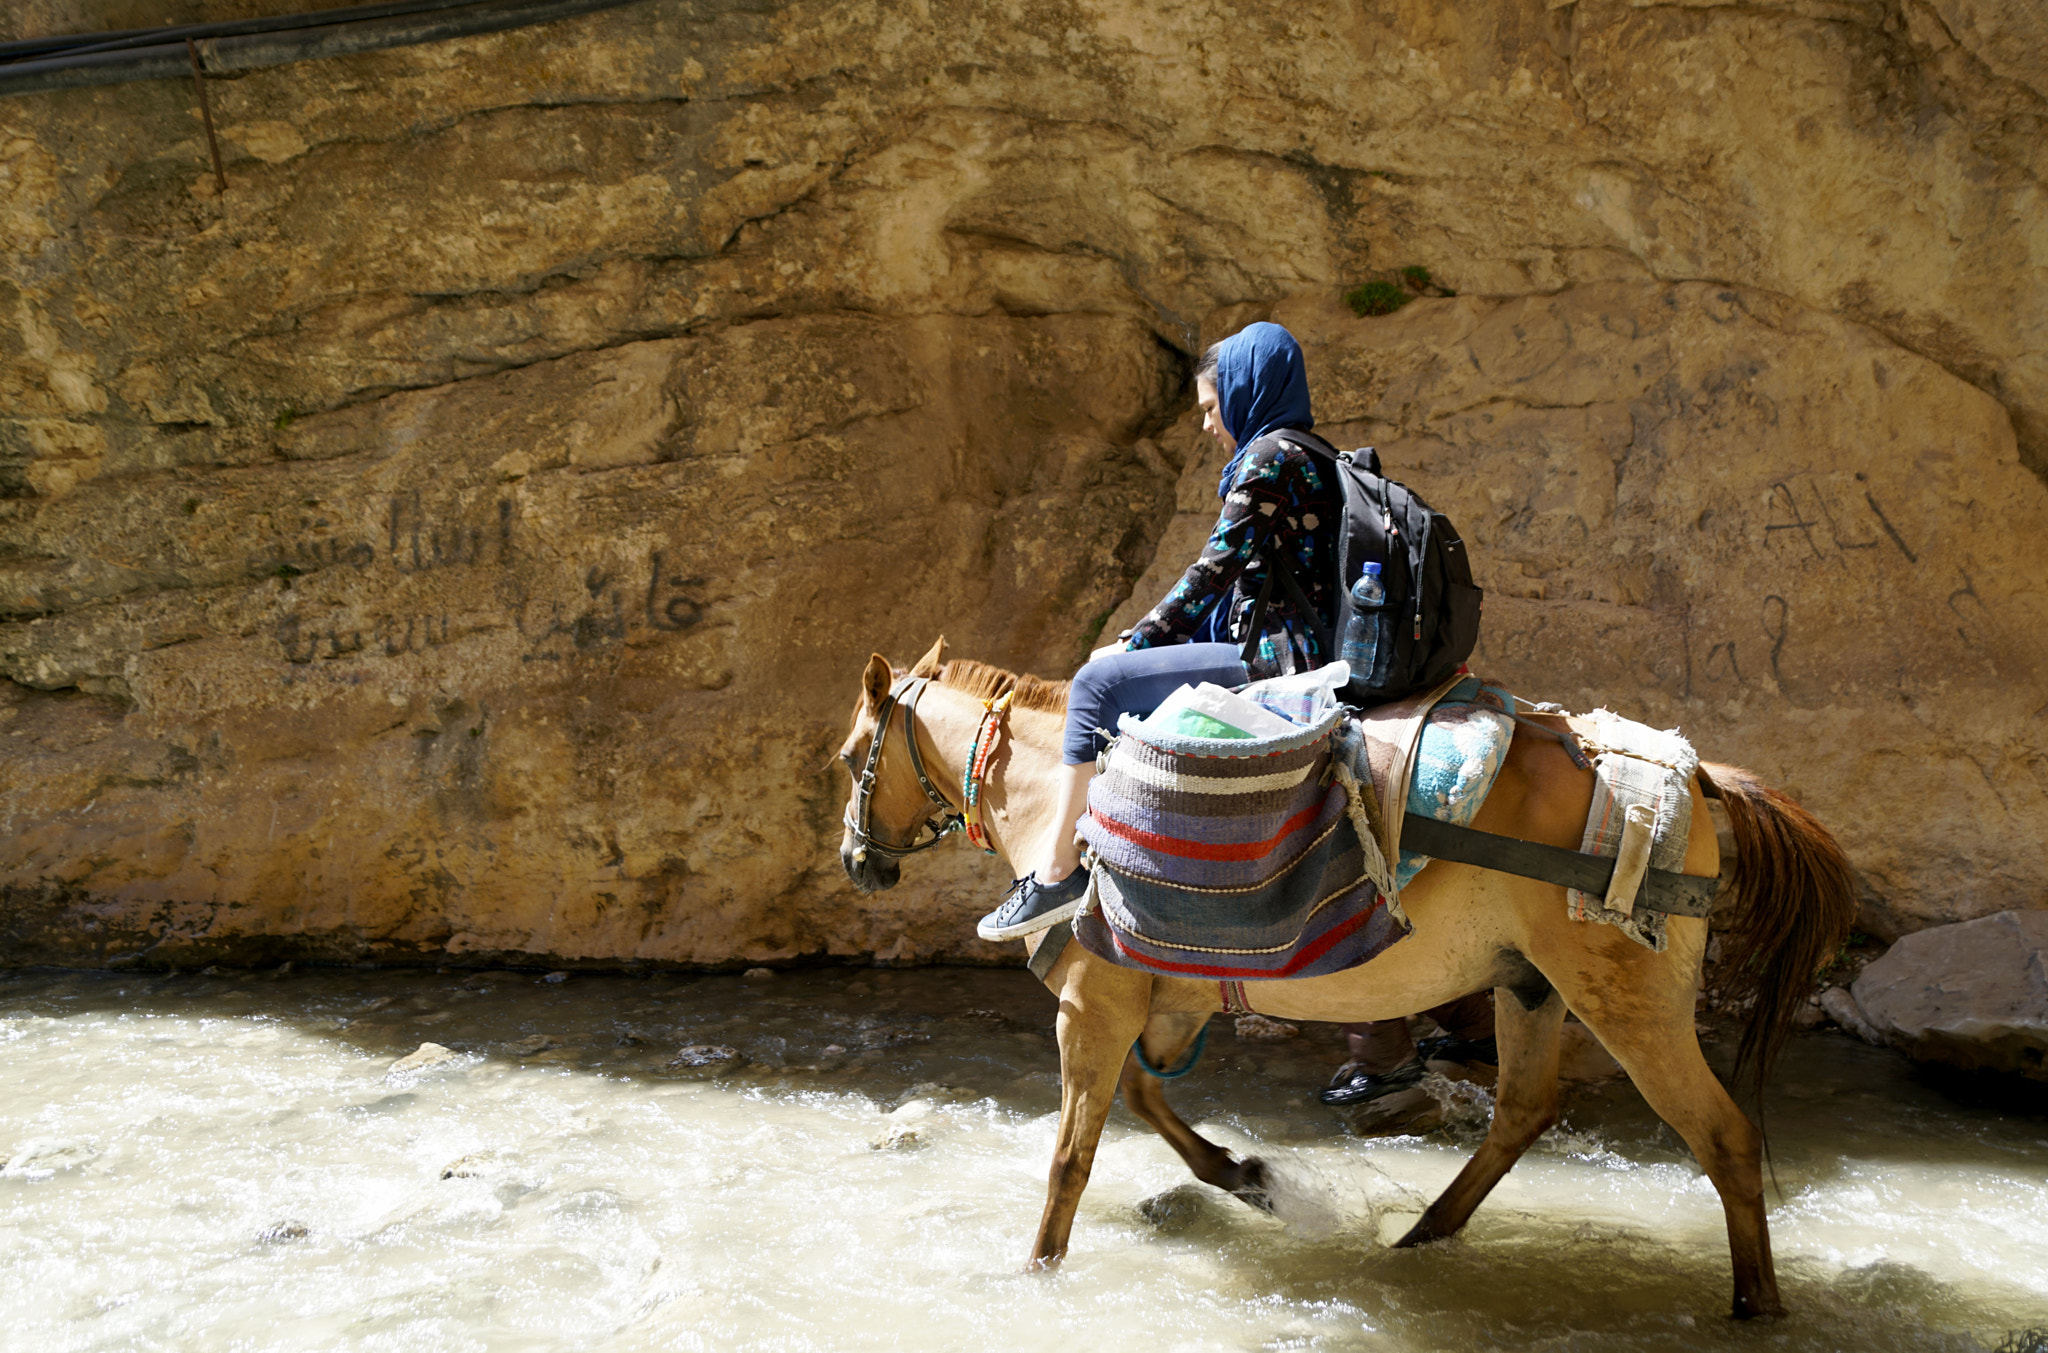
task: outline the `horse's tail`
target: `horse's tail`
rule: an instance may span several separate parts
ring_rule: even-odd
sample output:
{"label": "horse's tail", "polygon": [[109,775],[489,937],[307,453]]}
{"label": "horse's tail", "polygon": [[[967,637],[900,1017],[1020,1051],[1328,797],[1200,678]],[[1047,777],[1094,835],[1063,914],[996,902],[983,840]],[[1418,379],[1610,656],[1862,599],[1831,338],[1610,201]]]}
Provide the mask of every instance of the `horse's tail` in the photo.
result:
{"label": "horse's tail", "polygon": [[1702,763],[1698,770],[1702,792],[1723,802],[1735,845],[1730,916],[1714,991],[1718,1001],[1749,1010],[1738,1046],[1735,1073],[1739,1079],[1747,1067],[1758,1094],[1784,1045],[1818,969],[1839,951],[1857,913],[1858,891],[1852,867],[1832,835],[1805,809],[1743,768]]}

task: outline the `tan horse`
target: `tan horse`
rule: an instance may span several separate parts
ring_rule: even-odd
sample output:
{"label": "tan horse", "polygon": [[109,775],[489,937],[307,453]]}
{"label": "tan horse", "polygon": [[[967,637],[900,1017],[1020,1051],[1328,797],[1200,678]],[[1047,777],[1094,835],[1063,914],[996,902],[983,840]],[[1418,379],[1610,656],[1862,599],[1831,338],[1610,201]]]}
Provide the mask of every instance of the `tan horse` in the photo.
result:
{"label": "tan horse", "polygon": [[[1730,1243],[1736,1317],[1781,1315],[1763,1204],[1760,1136],[1707,1066],[1695,1036],[1695,1003],[1707,922],[1671,916],[1665,953],[1647,950],[1612,927],[1569,920],[1562,888],[1538,881],[1437,860],[1402,892],[1414,933],[1365,965],[1336,975],[1248,984],[1258,1011],[1290,1020],[1357,1021],[1397,1018],[1489,986],[1497,991],[1499,1078],[1491,1130],[1473,1158],[1397,1244],[1406,1248],[1454,1235],[1521,1155],[1557,1118],[1560,1032],[1567,1009],[1580,1018],[1624,1068],[1652,1108],[1684,1138],[1722,1197]],[[1057,998],[1063,1100],[1048,1195],[1030,1262],[1040,1268],[1060,1261],[1113,1097],[1121,1085],[1128,1106],[1170,1142],[1200,1179],[1264,1206],[1265,1169],[1257,1159],[1238,1160],[1182,1123],[1131,1054],[1136,1039],[1155,1067],[1177,1062],[1222,1003],[1217,982],[1163,977],[1109,963],[1070,943],[1046,978]],[[1722,997],[1751,1010],[1739,1053],[1760,1084],[1818,967],[1845,939],[1856,908],[1850,868],[1830,835],[1798,806],[1737,768],[1702,765],[1693,793],[1693,818],[1684,872],[1711,877],[1720,866],[1706,795],[1724,803],[1736,848]],[[930,780],[957,808],[962,766],[988,698],[1015,689],[1007,733],[990,768],[981,805],[994,843],[1007,859],[1041,842],[1050,825],[1067,687],[972,662],[946,662],[941,639],[909,675],[930,677],[913,716],[896,707],[877,762],[867,826],[874,840],[907,847],[938,809],[918,783],[904,739],[914,737]],[[1498,780],[1473,826],[1488,832],[1577,849],[1594,784],[1556,742],[1517,730]],[[858,777],[897,674],[880,654],[869,661],[843,758]],[[863,892],[894,886],[896,862],[857,847],[851,830],[842,842],[842,864]]]}

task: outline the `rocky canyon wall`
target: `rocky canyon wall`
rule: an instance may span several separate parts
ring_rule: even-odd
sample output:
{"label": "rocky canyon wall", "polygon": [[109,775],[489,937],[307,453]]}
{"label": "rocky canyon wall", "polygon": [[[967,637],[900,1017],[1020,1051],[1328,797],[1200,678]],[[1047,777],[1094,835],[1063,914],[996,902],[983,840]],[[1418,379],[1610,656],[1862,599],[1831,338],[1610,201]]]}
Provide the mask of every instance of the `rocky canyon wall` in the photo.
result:
{"label": "rocky canyon wall", "polygon": [[[1866,882],[1865,924],[1887,935],[2048,899],[2048,209],[2048,18],[2020,0],[1769,0],[1745,5],[1495,0],[1321,4],[645,3],[559,24],[210,82],[230,187],[215,192],[191,85],[170,80],[0,99],[0,939],[7,962],[195,962],[311,957],[715,963],[826,955],[1007,960],[970,930],[1004,880],[962,848],[920,857],[884,898],[856,897],[834,858],[846,776],[830,761],[871,648],[907,663],[943,631],[956,652],[1058,677],[1161,594],[1213,520],[1215,463],[1188,409],[1191,355],[1249,318],[1278,318],[1304,339],[1324,430],[1364,444],[1461,523],[1489,598],[1480,666],[1525,694],[1686,727],[1708,758],[1746,763],[1791,789],[1842,837]],[[0,17],[0,38],[287,10],[284,4],[31,0]],[[1338,297],[1411,266],[1435,281],[1396,314],[1359,318]]]}

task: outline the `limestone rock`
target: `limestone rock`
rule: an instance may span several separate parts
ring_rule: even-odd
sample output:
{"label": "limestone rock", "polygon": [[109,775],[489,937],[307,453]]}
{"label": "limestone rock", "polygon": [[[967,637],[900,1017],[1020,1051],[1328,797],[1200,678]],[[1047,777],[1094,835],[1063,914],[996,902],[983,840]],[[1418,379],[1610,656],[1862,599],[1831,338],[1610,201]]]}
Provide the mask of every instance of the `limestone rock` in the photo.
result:
{"label": "limestone rock", "polygon": [[[2035,198],[2047,167],[2041,8],[2024,0],[1648,5],[1612,0],[1238,7],[1256,41],[1219,43],[1213,10],[1112,0],[1087,7],[981,6],[968,22],[806,0],[763,11],[718,0],[694,8],[642,5],[474,39],[255,72],[209,85],[231,187],[216,197],[184,80],[0,99],[0,940],[9,963],[434,959],[493,965],[785,963],[804,956],[1001,960],[971,929],[1006,874],[963,850],[921,855],[883,906],[853,894],[832,859],[848,782],[830,761],[870,650],[907,662],[944,631],[957,652],[1057,677],[1159,598],[1213,522],[1216,461],[1187,412],[1184,374],[1200,345],[1267,314],[1301,330],[1325,430],[1364,443],[1461,524],[1489,593],[1483,667],[1524,694],[1686,727],[1706,755],[1750,763],[1838,830],[1870,888],[1864,924],[1886,935],[2037,903],[2048,888],[2048,762],[2038,749],[2048,511],[2048,261]],[[104,0],[39,0],[0,11],[0,39],[128,25],[135,15]],[[1412,263],[1443,284],[1386,318],[1356,320],[1335,298]],[[223,0],[184,0],[178,19],[243,17]]]}
{"label": "limestone rock", "polygon": [[1827,1016],[1843,1029],[1870,1044],[1880,1046],[1886,1042],[1885,1035],[1871,1023],[1849,989],[1837,986],[1821,993],[1821,1008]]}
{"label": "limestone rock", "polygon": [[1928,929],[1905,937],[1863,971],[1853,986],[1855,1002],[1878,1032],[1917,1060],[1935,1062],[1969,1071],[1994,1071],[2048,1082],[2048,910],[2009,911],[1971,921]]}
{"label": "limestone rock", "polygon": [[460,1055],[445,1046],[430,1042],[420,1044],[414,1052],[394,1062],[386,1074],[392,1076],[407,1075],[460,1060]]}

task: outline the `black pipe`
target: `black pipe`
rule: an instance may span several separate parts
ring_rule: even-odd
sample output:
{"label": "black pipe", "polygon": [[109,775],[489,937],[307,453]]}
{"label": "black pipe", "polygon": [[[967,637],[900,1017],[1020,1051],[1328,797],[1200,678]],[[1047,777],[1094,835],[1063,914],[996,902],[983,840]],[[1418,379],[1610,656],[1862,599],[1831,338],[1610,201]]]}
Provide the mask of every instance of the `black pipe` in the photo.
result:
{"label": "black pipe", "polygon": [[[267,30],[208,38],[196,44],[206,73],[214,75],[264,68],[304,60],[343,56],[527,26],[640,2],[636,0],[486,0],[449,8],[292,28],[279,18]],[[0,65],[0,97],[73,87],[190,76],[189,55],[182,37],[174,42],[48,56]]]}
{"label": "black pipe", "polygon": [[64,36],[53,36],[0,42],[0,64],[34,55],[72,55],[144,45],[167,44],[187,40],[296,28],[464,7],[478,0],[394,0],[394,2],[279,16],[231,21],[220,21]]}

